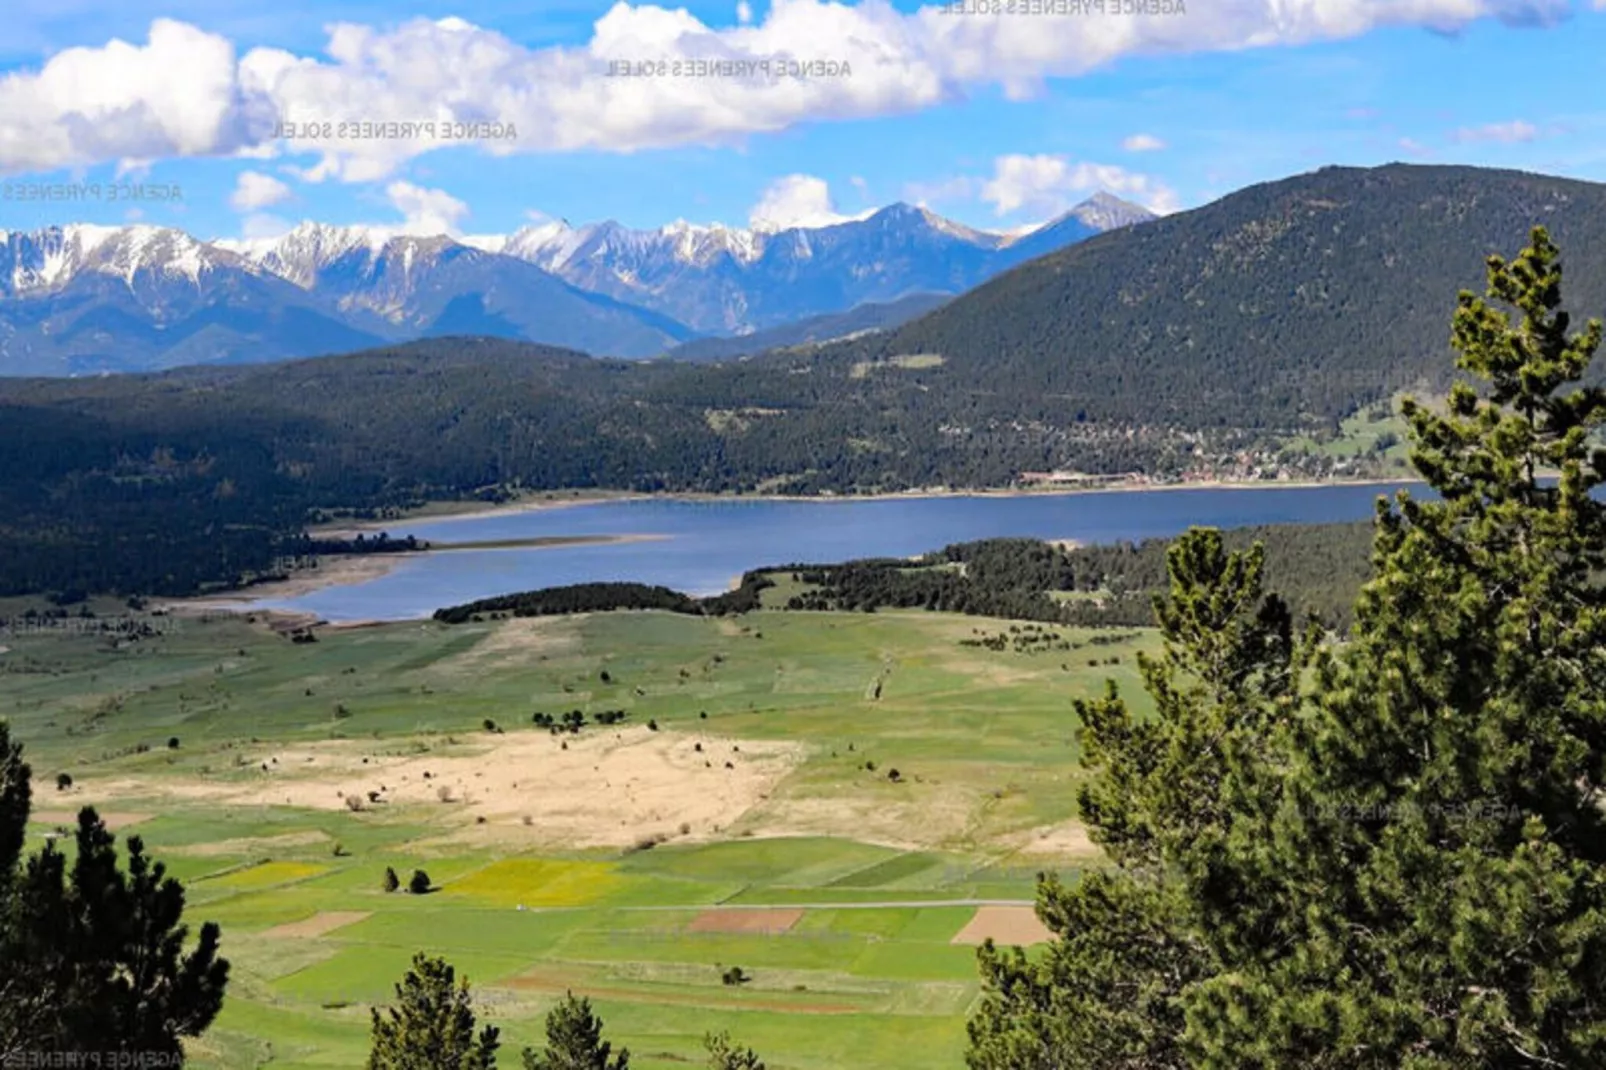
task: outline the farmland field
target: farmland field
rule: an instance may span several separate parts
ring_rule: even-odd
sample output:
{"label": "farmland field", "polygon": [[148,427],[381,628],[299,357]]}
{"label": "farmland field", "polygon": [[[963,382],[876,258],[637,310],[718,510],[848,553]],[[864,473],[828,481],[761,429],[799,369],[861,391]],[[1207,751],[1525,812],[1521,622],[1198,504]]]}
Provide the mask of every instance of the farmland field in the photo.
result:
{"label": "farmland field", "polygon": [[[919,612],[860,614],[762,612],[722,620],[650,613],[317,629],[318,642],[293,643],[261,617],[169,618],[166,633],[117,646],[90,634],[15,634],[0,643],[0,704],[35,771],[35,837],[66,824],[85,803],[120,818],[119,839],[137,834],[187,887],[190,924],[217,920],[234,970],[223,1015],[191,1050],[193,1066],[351,1067],[364,1060],[370,1005],[387,1001],[415,950],[443,955],[472,981],[481,1017],[502,1027],[506,1052],[537,1041],[544,1011],[567,990],[590,996],[636,1067],[667,1068],[701,1060],[701,1033],[726,1028],[777,1068],[875,1068],[961,1066],[966,1012],[977,995],[974,946],[954,940],[963,931],[1035,932],[1013,905],[1030,903],[1036,872],[1100,864],[1076,821],[1075,698],[1098,694],[1111,678],[1141,710],[1135,653],[1157,649],[1155,633],[1126,631],[1118,642],[1088,643],[1091,633],[1062,627],[1035,654],[961,643],[1034,625]],[[578,734],[534,726],[533,714],[586,713]],[[426,872],[432,891],[407,893],[415,869]],[[593,715],[624,709],[622,724],[597,725]],[[751,980],[727,985],[721,972],[735,965]],[[384,891],[387,866],[403,887]]]}

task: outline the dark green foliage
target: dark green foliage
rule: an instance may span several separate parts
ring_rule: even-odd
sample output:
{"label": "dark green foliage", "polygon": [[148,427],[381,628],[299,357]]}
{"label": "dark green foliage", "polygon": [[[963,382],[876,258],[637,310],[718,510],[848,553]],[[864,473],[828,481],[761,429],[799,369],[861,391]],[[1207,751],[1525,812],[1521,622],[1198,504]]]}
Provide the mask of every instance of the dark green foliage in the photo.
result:
{"label": "dark green foliage", "polygon": [[408,883],[408,890],[411,894],[420,895],[428,893],[432,887],[432,883],[427,873],[421,869],[414,871]]}
{"label": "dark green foliage", "polygon": [[394,893],[400,886],[400,881],[393,867],[386,867],[382,884],[383,888],[386,893]]}
{"label": "dark green foliage", "polygon": [[709,1054],[708,1070],[766,1070],[766,1065],[751,1048],[738,1047],[732,1041],[728,1030],[717,1033],[707,1033],[704,1038],[704,1044]]}
{"label": "dark green foliage", "polygon": [[563,586],[500,596],[437,610],[433,618],[447,624],[463,623],[484,614],[510,612],[517,617],[608,611],[624,609],[654,609],[680,613],[721,615],[747,612],[759,607],[759,592],[773,585],[773,581],[756,572],[746,574],[737,589],[714,597],[696,598],[665,587],[628,582],[600,582]]}
{"label": "dark green foliage", "polygon": [[[957,544],[929,554],[915,564],[899,559],[868,559],[836,565],[786,565],[769,571],[793,572],[800,581],[817,586],[788,600],[790,609],[873,611],[880,607],[922,608],[984,616],[1087,626],[1146,625],[1152,622],[1153,597],[1167,588],[1166,556],[1174,540],[1165,538],[1063,549],[1037,540],[1005,538]],[[1263,543],[1267,582],[1284,593],[1297,617],[1315,616],[1334,627],[1348,624],[1351,604],[1367,576],[1371,534],[1370,522],[1332,524],[1259,526],[1224,532],[1224,545],[1232,551]],[[1048,591],[1107,592],[1103,600],[1054,601]],[[964,572],[935,566],[963,562]]]}
{"label": "dark green foliage", "polygon": [[721,975],[722,983],[728,986],[738,987],[753,980],[740,965],[724,969]]}
{"label": "dark green foliage", "polygon": [[[1461,368],[1491,384],[1487,402],[1459,388],[1442,414],[1408,402],[1414,463],[1444,500],[1380,506],[1373,580],[1362,594],[1349,647],[1321,663],[1310,714],[1293,739],[1288,802],[1272,821],[1245,822],[1285,843],[1273,869],[1252,854],[1232,859],[1231,878],[1257,891],[1247,912],[1210,902],[1222,946],[1238,956],[1275,942],[1293,951],[1202,987],[1189,1016],[1202,1067],[1399,1066],[1420,1070],[1469,1066],[1599,1066],[1606,1062],[1606,828],[1597,793],[1606,775],[1606,512],[1588,493],[1606,478],[1606,457],[1587,441],[1606,421],[1606,393],[1576,386],[1602,338],[1598,319],[1575,335],[1561,306],[1559,254],[1538,228],[1515,262],[1489,258],[1487,299],[1462,293],[1452,335]],[[1540,484],[1536,472],[1560,471],[1560,483]]]}
{"label": "dark green foliage", "polygon": [[70,788],[73,783],[73,779],[70,774],[64,773],[59,773],[56,778],[56,786],[58,791],[64,791]]}
{"label": "dark green foliage", "polygon": [[1031,1067],[1376,1070],[1463,1070],[1606,1066],[1606,818],[1598,801],[1606,760],[1606,509],[1589,494],[1606,480],[1606,454],[1588,440],[1606,424],[1606,391],[1578,385],[1603,336],[1598,319],[1574,335],[1561,308],[1559,255],[1541,227],[1515,262],[1489,258],[1487,299],[1463,292],[1452,332],[1460,369],[1488,382],[1487,401],[1457,386],[1444,413],[1408,401],[1414,463],[1440,498],[1379,503],[1372,577],[1359,596],[1348,641],[1293,637],[1286,609],[1260,597],[1260,550],[1226,556],[1214,535],[1194,533],[1170,551],[1171,595],[1157,607],[1167,646],[1163,662],[1140,661],[1157,716],[1138,722],[1116,693],[1079,706],[1091,779],[1080,794],[1088,827],[1116,864],[1071,886],[1042,882],[1038,913],[1061,938],[1036,957],[983,949],[984,1001],[970,1027],[973,1070]]}
{"label": "dark green foliage", "polygon": [[366,1070],[495,1070],[500,1030],[487,1024],[477,1035],[468,979],[457,980],[454,968],[443,960],[420,953],[414,956],[411,969],[396,987],[396,1003],[382,1014],[378,1008],[372,1010],[372,1044]]}
{"label": "dark green foliage", "polygon": [[51,843],[33,857],[22,858],[23,836],[31,799],[30,771],[0,720],[0,964],[0,1059],[19,1053],[93,1054],[130,1053],[176,1066],[183,1058],[179,1038],[199,1036],[212,1022],[221,1007],[230,965],[218,956],[220,932],[215,924],[205,923],[194,946],[186,953],[188,930],[182,923],[185,891],[145,854],[140,837],[129,837],[126,873],[119,868],[113,838],[91,807],[80,811],[72,863]]}
{"label": "dark green foliage", "polygon": [[602,1038],[603,1021],[593,1012],[588,998],[576,999],[571,992],[548,1013],[545,1024],[546,1046],[542,1051],[525,1048],[521,1057],[524,1070],[629,1070],[629,1054],[626,1048],[613,1053],[611,1043]]}

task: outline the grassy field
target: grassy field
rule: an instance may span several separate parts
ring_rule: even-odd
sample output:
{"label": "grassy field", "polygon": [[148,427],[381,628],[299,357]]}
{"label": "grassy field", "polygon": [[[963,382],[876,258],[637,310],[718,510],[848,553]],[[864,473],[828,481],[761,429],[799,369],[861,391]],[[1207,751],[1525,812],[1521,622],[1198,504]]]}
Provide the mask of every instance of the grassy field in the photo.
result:
{"label": "grassy field", "polygon": [[[116,646],[93,634],[0,634],[0,702],[35,771],[35,832],[41,836],[93,802],[124,836],[134,833],[188,885],[191,922],[219,921],[234,974],[224,1014],[193,1051],[194,1066],[354,1067],[366,1053],[369,1005],[385,1001],[417,949],[444,955],[473,981],[482,1016],[502,1026],[511,1066],[519,1046],[538,1041],[544,1011],[567,990],[590,995],[636,1067],[664,1068],[700,1062],[702,1032],[727,1028],[779,1070],[962,1066],[965,1016],[977,993],[973,947],[951,943],[983,900],[1029,901],[1036,872],[1099,864],[1075,820],[1075,697],[1096,694],[1111,677],[1141,710],[1135,653],[1158,646],[1153,632],[1128,632],[1117,644],[1089,645],[1090,632],[1060,629],[1072,650],[1030,654],[960,644],[1010,629],[1007,622],[926,613],[810,614],[765,611],[724,621],[646,612],[448,625],[414,623],[318,630],[318,643],[294,643],[251,618],[165,619],[165,634]],[[530,725],[533,712],[628,710],[626,724],[557,735]],[[420,896],[382,891],[383,871],[426,869],[435,890]],[[728,987],[721,969],[740,964],[753,980]]]}

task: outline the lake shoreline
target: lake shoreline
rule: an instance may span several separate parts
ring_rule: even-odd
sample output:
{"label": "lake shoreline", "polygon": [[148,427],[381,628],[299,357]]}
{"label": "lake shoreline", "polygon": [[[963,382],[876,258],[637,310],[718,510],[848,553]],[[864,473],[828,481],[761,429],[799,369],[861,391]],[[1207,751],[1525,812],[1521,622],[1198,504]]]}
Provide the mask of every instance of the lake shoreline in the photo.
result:
{"label": "lake shoreline", "polygon": [[398,525],[495,518],[592,505],[643,501],[712,503],[763,502],[826,504],[961,498],[996,498],[1000,499],[1146,493],[1169,491],[1286,490],[1378,486],[1383,488],[1421,481],[1419,476],[1348,480],[1256,481],[1194,481],[1165,484],[1131,482],[1103,486],[967,489],[955,490],[933,489],[871,494],[825,494],[803,495],[682,492],[652,493],[626,492],[597,492],[593,495],[558,500],[530,499],[489,506],[479,502],[435,502],[407,516],[381,521],[343,522],[309,531],[314,537],[347,538],[379,532],[396,532]]}
{"label": "lake shoreline", "polygon": [[215,612],[284,614],[279,611],[252,608],[262,601],[291,599],[335,587],[364,584],[388,576],[403,564],[442,554],[468,551],[501,552],[593,545],[612,545],[662,540],[669,536],[649,534],[623,534],[615,535],[543,536],[520,539],[475,541],[458,543],[434,543],[426,550],[362,554],[319,555],[317,568],[300,570],[283,579],[226,590],[202,596],[166,601],[156,608],[180,615]]}

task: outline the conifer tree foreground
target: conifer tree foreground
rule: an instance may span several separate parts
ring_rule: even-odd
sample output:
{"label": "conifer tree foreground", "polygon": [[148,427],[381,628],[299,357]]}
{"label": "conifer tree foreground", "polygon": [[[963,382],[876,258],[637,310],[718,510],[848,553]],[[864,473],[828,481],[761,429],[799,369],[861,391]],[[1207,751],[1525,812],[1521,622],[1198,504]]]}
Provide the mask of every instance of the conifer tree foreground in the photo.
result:
{"label": "conifer tree foreground", "polygon": [[372,1010],[372,1042],[366,1070],[495,1070],[500,1030],[488,1025],[475,1034],[476,1021],[468,979],[457,979],[454,968],[444,960],[417,953],[406,976],[396,987],[396,1004],[384,1011]]}
{"label": "conifer tree foreground", "polygon": [[624,1048],[613,1054],[611,1043],[602,1038],[603,1021],[593,1011],[588,998],[578,998],[568,992],[564,999],[548,1013],[545,1025],[547,1041],[544,1050],[524,1049],[522,1059],[524,1070],[629,1070],[629,1052]]}
{"label": "conifer tree foreground", "polygon": [[129,837],[126,874],[118,865],[114,838],[91,807],[80,811],[72,864],[52,842],[32,857],[24,857],[26,826],[31,806],[31,771],[4,721],[0,721],[0,1065],[69,1065],[125,1055],[151,1065],[177,1066],[183,1059],[180,1038],[200,1036],[220,1012],[230,964],[218,956],[220,933],[215,924],[204,925],[194,946],[186,952],[188,930],[182,923],[184,892],[179,882],[166,876],[163,864],[150,861],[138,836]]}
{"label": "conifer tree foreground", "polygon": [[[1541,228],[1515,261],[1489,258],[1487,297],[1461,294],[1451,333],[1459,367],[1485,388],[1455,387],[1443,412],[1407,401],[1415,466],[1441,500],[1380,502],[1372,572],[1345,642],[1289,644],[1285,628],[1249,626],[1248,608],[1259,587],[1254,559],[1221,559],[1204,534],[1192,533],[1172,551],[1172,589],[1160,615],[1168,657],[1143,669],[1158,715],[1139,723],[1111,696],[1083,709],[1093,780],[1082,797],[1085,819],[1116,865],[1069,888],[1044,881],[1038,912],[1060,938],[1035,957],[983,948],[984,1002],[970,1026],[973,1069],[1443,1070],[1606,1067],[1606,827],[1601,808],[1606,758],[1606,514],[1589,493],[1606,481],[1606,454],[1592,442],[1606,419],[1606,394],[1580,384],[1603,333],[1597,320],[1575,333],[1561,305],[1559,253]],[[1233,607],[1227,628],[1199,629],[1213,607]]]}

